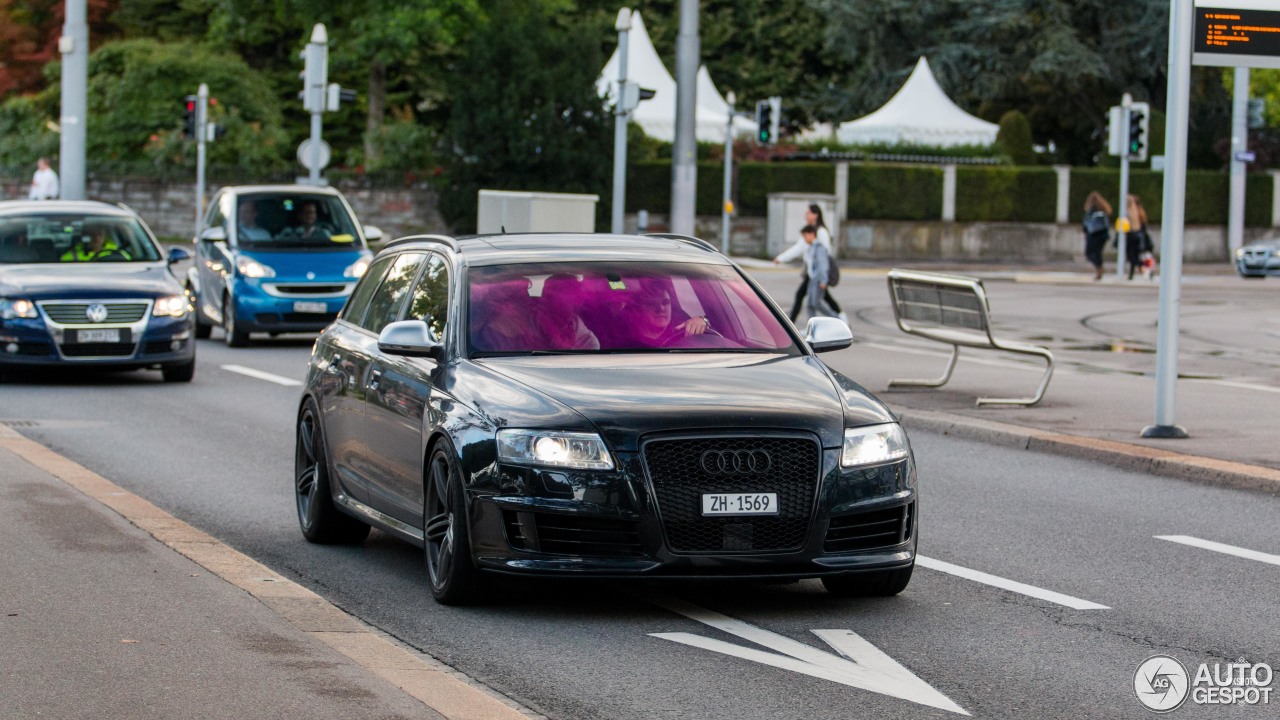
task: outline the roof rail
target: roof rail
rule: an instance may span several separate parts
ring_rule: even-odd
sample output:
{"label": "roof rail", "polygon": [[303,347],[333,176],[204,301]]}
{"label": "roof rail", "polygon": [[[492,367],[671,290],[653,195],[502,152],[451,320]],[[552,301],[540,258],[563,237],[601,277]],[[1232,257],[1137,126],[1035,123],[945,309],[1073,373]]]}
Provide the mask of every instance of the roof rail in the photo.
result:
{"label": "roof rail", "polygon": [[422,234],[397,238],[383,245],[383,249],[412,242],[432,242],[444,245],[455,252],[459,250],[459,246],[456,240],[450,236],[427,234]]}
{"label": "roof rail", "polygon": [[657,237],[682,241],[708,251],[718,253],[719,249],[714,246],[710,243],[702,239],[692,236],[674,233],[646,233],[645,236],[652,237]]}

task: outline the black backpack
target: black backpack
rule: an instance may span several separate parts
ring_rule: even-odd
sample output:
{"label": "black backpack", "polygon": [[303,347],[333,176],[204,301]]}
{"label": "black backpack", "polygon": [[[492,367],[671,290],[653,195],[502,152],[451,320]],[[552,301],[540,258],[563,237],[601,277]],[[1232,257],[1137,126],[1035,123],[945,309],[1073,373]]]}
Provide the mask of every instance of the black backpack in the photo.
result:
{"label": "black backpack", "polygon": [[1086,233],[1090,235],[1101,232],[1107,232],[1109,225],[1107,214],[1099,210],[1095,210],[1087,215],[1084,219],[1084,226]]}
{"label": "black backpack", "polygon": [[839,283],[840,277],[840,270],[839,266],[834,259],[829,259],[829,269],[826,287],[834,287]]}

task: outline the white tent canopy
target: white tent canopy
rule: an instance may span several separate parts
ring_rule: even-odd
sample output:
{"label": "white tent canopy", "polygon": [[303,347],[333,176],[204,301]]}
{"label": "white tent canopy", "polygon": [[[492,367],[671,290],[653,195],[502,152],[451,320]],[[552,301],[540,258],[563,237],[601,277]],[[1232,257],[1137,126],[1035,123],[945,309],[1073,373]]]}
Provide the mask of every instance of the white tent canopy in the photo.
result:
{"label": "white tent canopy", "polygon": [[[641,102],[632,115],[632,121],[638,123],[648,136],[671,143],[675,137],[677,83],[667,70],[655,49],[638,11],[633,13],[631,29],[628,38],[627,80],[636,82],[643,88],[655,91],[655,97]],[[724,142],[728,116],[728,105],[716,88],[705,66],[701,66],[697,74],[696,93],[695,136],[699,142]],[[611,103],[616,101],[619,57],[616,49],[596,81],[600,96],[609,98]],[[755,121],[737,116],[734,121],[735,135],[754,134]]]}
{"label": "white tent canopy", "polygon": [[933,76],[926,58],[922,56],[904,85],[884,106],[867,116],[840,124],[837,135],[840,142],[847,144],[911,144],[950,147],[960,145],[989,145],[995,142],[999,126],[969,114],[956,105],[946,94]]}

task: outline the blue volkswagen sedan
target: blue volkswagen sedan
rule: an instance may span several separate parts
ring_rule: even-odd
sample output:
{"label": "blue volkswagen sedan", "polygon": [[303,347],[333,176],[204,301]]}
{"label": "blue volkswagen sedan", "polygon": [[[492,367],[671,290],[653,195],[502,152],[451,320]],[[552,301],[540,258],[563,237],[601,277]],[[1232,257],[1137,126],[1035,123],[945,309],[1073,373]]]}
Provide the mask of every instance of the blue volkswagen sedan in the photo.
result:
{"label": "blue volkswagen sedan", "polygon": [[0,375],[19,366],[93,366],[120,369],[158,368],[167,382],[187,382],[193,378],[195,364],[191,303],[170,266],[191,257],[185,249],[173,248],[166,257],[142,220],[127,208],[89,201],[0,201]]}
{"label": "blue volkswagen sedan", "polygon": [[336,189],[305,186],[274,185],[224,187],[212,202],[195,245],[195,261],[188,273],[188,289],[196,299],[196,337],[209,338],[213,327],[220,325],[227,345],[237,347],[248,344],[251,333],[317,332],[329,324],[338,314],[372,257],[366,242],[381,239],[380,229],[360,226],[344,197]]}

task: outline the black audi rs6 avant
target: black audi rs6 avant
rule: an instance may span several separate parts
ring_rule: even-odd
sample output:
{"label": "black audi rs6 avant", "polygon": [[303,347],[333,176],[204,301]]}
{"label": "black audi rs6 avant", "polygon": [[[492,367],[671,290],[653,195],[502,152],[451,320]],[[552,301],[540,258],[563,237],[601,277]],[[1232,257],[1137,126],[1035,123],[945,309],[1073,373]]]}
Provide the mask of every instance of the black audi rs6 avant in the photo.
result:
{"label": "black audi rs6 avant", "polygon": [[427,575],[436,600],[452,604],[482,600],[493,576],[820,579],[829,592],[841,595],[894,595],[907,587],[914,566],[918,509],[914,461],[906,435],[890,410],[857,383],[827,367],[816,355],[851,345],[850,328],[835,318],[813,318],[802,335],[764,292],[731,261],[702,240],[669,235],[515,234],[458,238],[419,236],[392,241],[376,256],[339,316],[315,342],[297,417],[296,503],[303,536],[316,543],[361,543],[373,527],[424,548]]}

